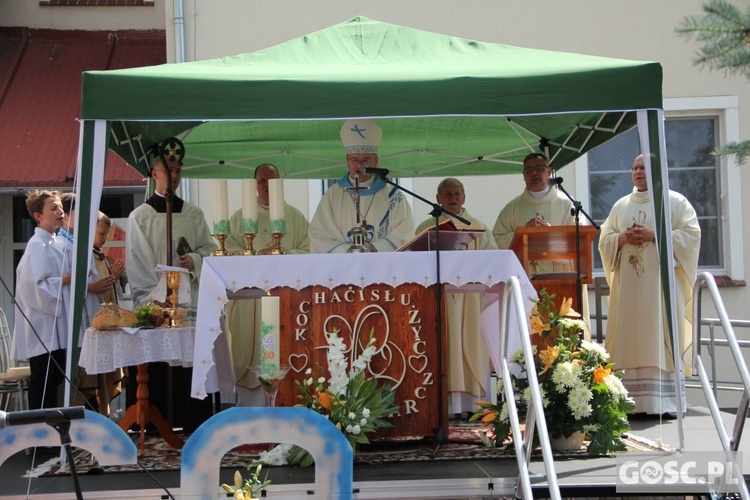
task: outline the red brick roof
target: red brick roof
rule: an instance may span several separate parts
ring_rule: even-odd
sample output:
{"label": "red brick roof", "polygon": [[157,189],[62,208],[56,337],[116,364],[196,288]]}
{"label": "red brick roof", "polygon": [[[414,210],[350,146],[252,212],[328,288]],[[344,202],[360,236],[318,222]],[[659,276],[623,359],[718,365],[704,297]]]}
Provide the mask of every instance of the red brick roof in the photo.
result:
{"label": "red brick roof", "polygon": [[[0,188],[50,187],[56,188],[73,186],[78,151],[81,92],[81,72],[89,70],[119,69],[166,63],[166,40],[164,30],[144,31],[87,31],[37,30],[25,28],[0,28]],[[145,183],[138,173],[110,150],[105,173],[105,186],[139,186]]]}

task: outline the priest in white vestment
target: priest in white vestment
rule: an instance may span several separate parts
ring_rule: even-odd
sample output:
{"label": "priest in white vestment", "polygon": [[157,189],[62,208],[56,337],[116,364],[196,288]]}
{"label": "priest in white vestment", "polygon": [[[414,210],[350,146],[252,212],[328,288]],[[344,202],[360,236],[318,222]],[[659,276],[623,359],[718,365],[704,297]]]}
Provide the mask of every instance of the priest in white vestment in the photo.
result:
{"label": "priest in white vestment", "polygon": [[[393,251],[412,237],[414,228],[411,208],[400,190],[386,183],[380,178],[364,171],[368,167],[379,166],[378,150],[382,135],[381,129],[373,119],[347,120],[342,127],[340,135],[345,148],[348,172],[326,191],[310,224],[310,248],[313,253],[345,253],[352,247],[352,228],[359,225],[364,226],[366,243],[375,251]],[[354,188],[358,182],[359,188],[361,220],[358,224]]]}
{"label": "priest in white vestment", "polygon": [[[606,277],[610,290],[607,326],[606,347],[616,368],[625,370],[623,383],[635,401],[637,413],[664,415],[673,419],[677,410],[672,344],[667,334],[666,315],[660,273],[659,255],[654,236],[655,223],[651,207],[643,156],[639,155],[631,168],[634,185],[633,192],[617,201],[601,229],[599,248]],[[695,210],[683,195],[670,190],[669,203],[672,224],[671,233],[674,255],[676,311],[679,352],[683,365],[679,368],[684,382],[685,371],[690,370],[691,342],[692,288],[696,277],[700,245],[701,232]],[[681,395],[684,402],[684,389]]]}
{"label": "priest in white vestment", "polygon": [[[458,414],[475,411],[475,401],[491,399],[487,393],[490,361],[489,354],[480,326],[480,317],[483,295],[478,293],[446,293],[445,298],[445,317],[447,337],[448,371],[447,375],[449,398],[449,414]],[[465,199],[464,185],[456,178],[446,178],[438,185],[436,199],[443,208],[468,220],[471,224],[467,225],[452,217],[441,216],[440,223],[450,220],[458,230],[469,230],[482,231],[479,237],[469,244],[468,250],[487,250],[498,249],[489,229],[480,221],[471,216],[463,206]],[[435,225],[434,217],[422,222],[417,228],[416,234]]]}
{"label": "priest in white vestment", "polygon": [[[549,181],[552,171],[545,156],[539,153],[531,153],[524,160],[523,164],[524,168],[523,175],[526,186],[522,194],[510,201],[500,212],[493,229],[493,235],[499,249],[509,249],[516,231],[521,226],[551,226],[574,225],[576,221],[571,213],[574,204],[557,188],[550,186]],[[570,271],[574,269],[569,262],[545,261],[534,261],[530,270],[530,275],[539,274]]]}
{"label": "priest in white vestment", "polygon": [[[549,181],[552,171],[545,156],[540,153],[530,153],[523,161],[523,175],[526,186],[522,194],[513,199],[501,210],[493,229],[493,235],[499,249],[509,249],[517,229],[522,226],[541,227],[575,225],[575,218],[571,211],[573,204],[561,190],[550,185]],[[536,274],[575,272],[575,261],[530,261],[529,277],[533,279]],[[583,320],[589,325],[588,293],[584,284],[583,286],[581,311]],[[586,338],[590,338],[590,327],[584,333]],[[563,298],[558,296],[556,303]]]}
{"label": "priest in white vestment", "polygon": [[[237,406],[267,406],[267,398],[255,374],[248,370],[248,366],[260,364],[260,352],[257,333],[260,329],[260,301],[251,299],[229,301],[226,308],[226,321],[225,326],[232,354],[233,365],[237,388]],[[279,179],[278,169],[272,164],[262,164],[257,167],[254,175],[257,185],[258,231],[253,240],[253,248],[260,254],[270,254],[273,247],[273,239],[270,230],[269,203],[269,179]],[[295,207],[284,202],[286,232],[281,239],[281,246],[290,254],[309,253],[308,222],[304,215]],[[230,234],[226,241],[227,250],[234,253],[241,253],[245,248],[245,239],[242,230],[242,209],[238,209],[230,218]]]}
{"label": "priest in white vestment", "polygon": [[[129,214],[126,247],[128,274],[134,309],[147,304],[149,295],[159,282],[160,274],[155,271],[157,264],[167,265],[166,232],[166,202],[165,195],[170,179],[161,159],[157,159],[151,172],[155,183],[155,194]],[[190,280],[191,304],[179,304],[188,310],[186,323],[190,326],[194,323],[198,300],[198,285],[203,259],[217,249],[202,210],[174,195],[172,202],[172,264],[188,269],[189,273],[181,275]],[[191,431],[211,414],[211,398],[200,401],[194,400],[189,396],[193,368],[174,368],[174,422],[176,426],[183,426]],[[167,372],[165,363],[150,363],[149,368],[149,388],[152,402],[158,406],[163,415],[167,418],[166,397]],[[173,191],[179,187],[182,167],[178,161],[169,161]],[[134,379],[135,367],[129,367],[129,377],[127,400],[129,405],[133,400],[135,389]],[[179,241],[184,237],[190,247],[190,251],[180,256],[177,252]],[[156,300],[166,301],[166,294]]]}

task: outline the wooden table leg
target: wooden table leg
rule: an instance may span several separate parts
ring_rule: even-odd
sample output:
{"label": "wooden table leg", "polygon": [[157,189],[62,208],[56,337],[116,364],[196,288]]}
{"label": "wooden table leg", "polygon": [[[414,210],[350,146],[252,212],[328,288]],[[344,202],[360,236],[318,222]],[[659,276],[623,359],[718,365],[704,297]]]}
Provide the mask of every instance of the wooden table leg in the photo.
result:
{"label": "wooden table leg", "polygon": [[149,401],[148,378],[148,364],[138,364],[137,381],[138,385],[136,394],[137,402],[126,410],[125,414],[118,425],[126,431],[136,422],[139,426],[140,435],[139,454],[139,458],[143,457],[145,446],[145,428],[148,423],[152,423],[156,428],[158,433],[169,444],[177,449],[181,449],[184,445],[184,441],[175,435],[171,427],[161,414],[158,408]]}

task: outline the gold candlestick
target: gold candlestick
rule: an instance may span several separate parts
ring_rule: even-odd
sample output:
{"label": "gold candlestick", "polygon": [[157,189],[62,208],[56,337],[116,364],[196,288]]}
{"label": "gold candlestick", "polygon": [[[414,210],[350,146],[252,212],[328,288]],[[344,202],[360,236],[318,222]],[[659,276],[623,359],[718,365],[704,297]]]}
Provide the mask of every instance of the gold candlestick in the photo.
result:
{"label": "gold candlestick", "polygon": [[280,241],[284,233],[276,232],[272,232],[273,243],[273,247],[271,251],[271,255],[281,255],[289,253],[281,246]]}
{"label": "gold candlestick", "polygon": [[224,256],[229,255],[225,248],[225,243],[227,236],[226,234],[215,234],[214,237],[218,240],[219,246],[217,250],[210,255],[215,256]]}
{"label": "gold candlestick", "polygon": [[256,253],[253,248],[253,242],[255,235],[254,233],[244,233],[244,236],[246,240],[246,245],[245,249],[242,253],[244,254],[242,255],[255,255]]}

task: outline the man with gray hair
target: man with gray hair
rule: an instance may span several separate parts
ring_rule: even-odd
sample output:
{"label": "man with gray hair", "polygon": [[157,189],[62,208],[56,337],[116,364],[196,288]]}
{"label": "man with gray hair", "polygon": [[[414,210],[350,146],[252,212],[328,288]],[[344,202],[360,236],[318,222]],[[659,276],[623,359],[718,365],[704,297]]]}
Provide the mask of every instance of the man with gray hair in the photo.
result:
{"label": "man with gray hair", "polygon": [[[309,232],[311,253],[345,253],[353,246],[352,227],[361,226],[365,234],[364,241],[376,251],[394,251],[413,235],[412,210],[401,191],[366,171],[366,167],[377,167],[379,163],[378,151],[383,132],[376,122],[370,119],[347,120],[342,127],[340,135],[345,148],[348,171],[339,181],[328,189],[322,199],[311,222]],[[359,196],[361,221],[357,221],[357,211],[355,199]]]}
{"label": "man with gray hair", "polygon": [[[444,295],[446,330],[447,334],[449,414],[458,414],[474,410],[476,400],[488,397],[486,386],[488,382],[490,361],[488,351],[480,327],[480,315],[483,296],[477,293],[449,293]],[[483,223],[469,214],[463,206],[466,198],[463,184],[457,178],[446,178],[440,182],[437,189],[436,200],[443,208],[468,220],[470,224],[466,225],[454,218],[441,216],[440,223],[450,220],[458,230],[470,230],[481,231],[480,236],[469,244],[468,250],[489,250],[498,248],[491,233]],[[435,225],[434,217],[422,222],[417,228],[416,234]]]}

